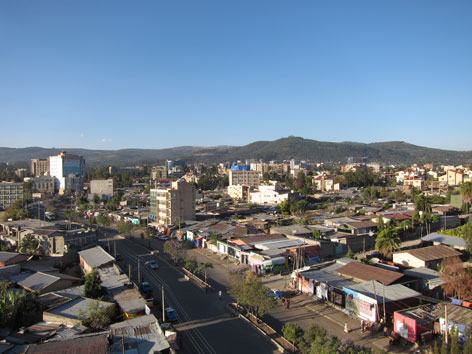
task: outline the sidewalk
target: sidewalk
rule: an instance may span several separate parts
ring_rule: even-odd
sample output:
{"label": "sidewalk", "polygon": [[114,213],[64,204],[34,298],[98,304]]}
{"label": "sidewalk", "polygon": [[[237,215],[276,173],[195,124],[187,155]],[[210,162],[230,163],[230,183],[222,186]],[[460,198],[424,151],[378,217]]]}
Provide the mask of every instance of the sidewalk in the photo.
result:
{"label": "sidewalk", "polygon": [[[305,295],[297,295],[291,299],[290,309],[286,309],[279,301],[276,308],[270,313],[270,317],[274,317],[275,321],[270,321],[270,325],[274,327],[277,331],[281,331],[283,324],[289,322],[295,322],[306,331],[312,323],[317,323],[328,331],[329,334],[336,336],[342,340],[349,340],[358,345],[369,347],[375,350],[381,349],[387,352],[396,353],[406,353],[405,348],[399,347],[390,347],[388,337],[384,337],[383,332],[375,332],[365,331],[365,333],[361,333],[361,319],[350,317],[340,310],[317,301]],[[345,323],[348,323],[349,333],[344,332]]]}

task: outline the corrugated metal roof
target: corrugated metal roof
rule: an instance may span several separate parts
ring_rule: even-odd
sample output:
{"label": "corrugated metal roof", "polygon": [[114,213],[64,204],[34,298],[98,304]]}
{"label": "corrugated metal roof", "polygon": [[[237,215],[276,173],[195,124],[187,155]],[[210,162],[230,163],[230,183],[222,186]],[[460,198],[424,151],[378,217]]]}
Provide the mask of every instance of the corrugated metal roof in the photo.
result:
{"label": "corrugated metal roof", "polygon": [[445,305],[447,308],[448,320],[458,324],[462,324],[468,326],[472,326],[472,310],[465,307],[459,306],[449,303],[446,304],[441,306],[437,306],[436,311],[433,312],[433,316],[434,315],[441,318],[445,318]]}
{"label": "corrugated metal roof", "polygon": [[405,299],[417,297],[421,295],[421,294],[400,284],[385,286],[383,284],[373,280],[351,286],[344,287],[359,293],[360,293],[373,299],[377,296],[377,303],[383,303],[383,298],[385,295],[385,302],[391,302],[400,301]]}
{"label": "corrugated metal roof", "polygon": [[112,256],[105,251],[101,246],[97,246],[83,251],[78,252],[80,257],[91,267],[95,268],[100,266],[105,265],[115,260]]}
{"label": "corrugated metal roof", "polygon": [[108,334],[100,334],[98,335],[92,335],[60,341],[55,341],[39,344],[31,345],[26,352],[28,354],[41,354],[39,353],[48,354],[52,353],[59,354],[109,354],[108,345]]}
{"label": "corrugated metal roof", "polygon": [[19,255],[19,253],[9,252],[0,252],[0,262],[2,263],[6,262],[15,257],[18,255]]}
{"label": "corrugated metal roof", "polygon": [[75,277],[59,273],[47,273],[38,272],[31,274],[28,273],[26,276],[20,273],[22,278],[21,280],[17,281],[17,284],[26,289],[33,291],[40,291],[61,280],[67,280],[80,281],[80,279]]}
{"label": "corrugated metal roof", "polygon": [[394,253],[396,254],[407,253],[414,257],[423,261],[429,261],[438,260],[450,257],[457,257],[462,255],[461,253],[447,246],[439,245],[437,246],[431,246],[398,252]]}
{"label": "corrugated metal roof", "polygon": [[386,285],[390,285],[402,277],[404,277],[402,273],[387,270],[377,267],[369,265],[359,262],[352,262],[338,269],[338,273],[342,276],[349,277],[363,281],[367,281],[374,280],[378,281]]}
{"label": "corrugated metal roof", "polygon": [[443,235],[438,233],[432,233],[423,237],[422,240],[432,242],[438,242],[446,245],[460,247],[466,247],[466,243],[464,239],[460,237],[451,236],[447,235]]}

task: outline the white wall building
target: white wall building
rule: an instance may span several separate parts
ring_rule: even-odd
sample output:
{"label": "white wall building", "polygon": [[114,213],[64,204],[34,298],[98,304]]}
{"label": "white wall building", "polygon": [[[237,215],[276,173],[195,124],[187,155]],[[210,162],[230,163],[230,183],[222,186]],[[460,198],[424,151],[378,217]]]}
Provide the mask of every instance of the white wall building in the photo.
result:
{"label": "white wall building", "polygon": [[85,162],[82,156],[69,154],[63,151],[58,156],[49,156],[50,176],[55,177],[55,187],[58,192],[62,194],[68,191],[80,191],[83,186],[83,179],[85,168]]}

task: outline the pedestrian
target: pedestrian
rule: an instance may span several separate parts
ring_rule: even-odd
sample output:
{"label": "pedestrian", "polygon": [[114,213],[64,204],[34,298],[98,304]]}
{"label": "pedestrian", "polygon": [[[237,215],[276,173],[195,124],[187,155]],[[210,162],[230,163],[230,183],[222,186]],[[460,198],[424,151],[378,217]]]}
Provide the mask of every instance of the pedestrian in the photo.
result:
{"label": "pedestrian", "polygon": [[344,327],[344,332],[347,333],[349,333],[348,323],[346,321]]}
{"label": "pedestrian", "polygon": [[221,300],[222,298],[222,292],[220,289],[218,292],[219,299]]}
{"label": "pedestrian", "polygon": [[286,308],[289,309],[290,305],[290,301],[288,298],[286,301]]}
{"label": "pedestrian", "polygon": [[284,298],[286,297],[282,297],[281,301],[282,301],[283,306],[285,306],[286,299]]}
{"label": "pedestrian", "polygon": [[361,333],[364,333],[365,331],[365,325],[364,320],[361,320]]}

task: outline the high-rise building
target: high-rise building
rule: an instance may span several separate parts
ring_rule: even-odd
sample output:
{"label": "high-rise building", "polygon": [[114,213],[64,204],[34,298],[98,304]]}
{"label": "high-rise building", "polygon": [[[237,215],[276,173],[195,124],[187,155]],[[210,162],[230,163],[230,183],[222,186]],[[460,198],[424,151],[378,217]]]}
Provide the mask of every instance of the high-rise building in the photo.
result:
{"label": "high-rise building", "polygon": [[24,199],[23,183],[18,183],[4,182],[0,184],[0,209],[5,209],[12,205],[15,201]]}
{"label": "high-rise building", "polygon": [[195,191],[194,186],[180,179],[178,181],[172,182],[170,186],[164,186],[150,190],[150,217],[151,221],[156,222],[160,225],[167,226],[188,220],[195,220]]}
{"label": "high-rise building", "polygon": [[62,194],[68,191],[80,191],[83,186],[83,179],[85,168],[85,162],[82,156],[78,155],[67,154],[64,150],[58,156],[50,156],[49,159],[50,175],[55,178],[55,187],[59,194]]}
{"label": "high-rise building", "polygon": [[34,178],[35,177],[44,176],[49,174],[49,160],[47,159],[32,159],[31,162],[31,172]]}

